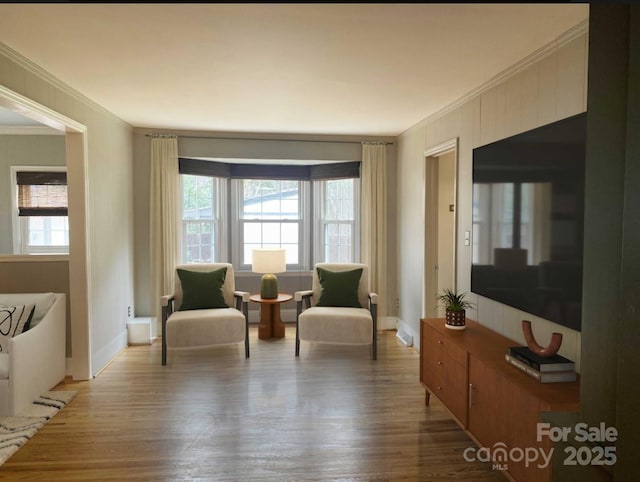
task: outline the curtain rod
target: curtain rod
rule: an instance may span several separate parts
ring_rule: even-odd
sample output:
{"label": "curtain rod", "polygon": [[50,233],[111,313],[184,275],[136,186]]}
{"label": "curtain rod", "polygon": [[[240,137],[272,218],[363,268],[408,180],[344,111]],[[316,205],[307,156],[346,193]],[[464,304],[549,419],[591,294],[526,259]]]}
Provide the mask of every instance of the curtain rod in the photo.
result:
{"label": "curtain rod", "polygon": [[145,134],[146,137],[159,138],[177,138],[177,136],[176,135],[166,134]]}
{"label": "curtain rod", "polygon": [[301,142],[315,142],[338,143],[361,144],[374,144],[391,145],[395,142],[379,141],[355,141],[333,140],[328,140],[288,139],[251,138],[229,137],[198,136],[190,135],[172,135],[150,134],[143,134],[147,137],[174,138],[172,137],[181,138],[210,139],[219,140],[236,140],[267,141],[278,141]]}

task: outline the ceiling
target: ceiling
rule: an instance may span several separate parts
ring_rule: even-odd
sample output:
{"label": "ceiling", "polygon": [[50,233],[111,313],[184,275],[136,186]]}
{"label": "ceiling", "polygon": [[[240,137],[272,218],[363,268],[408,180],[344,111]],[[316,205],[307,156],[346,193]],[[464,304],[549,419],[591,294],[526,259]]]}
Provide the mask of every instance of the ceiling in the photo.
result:
{"label": "ceiling", "polygon": [[0,126],[9,126],[13,127],[20,126],[20,127],[27,126],[40,126],[41,124],[34,120],[0,106]]}
{"label": "ceiling", "polygon": [[1,106],[0,107],[0,135],[64,135],[64,132],[45,125],[35,120]]}
{"label": "ceiling", "polygon": [[255,133],[326,134],[395,136],[487,82],[491,78],[588,18],[588,4],[0,4],[0,41],[133,126],[149,128]]}

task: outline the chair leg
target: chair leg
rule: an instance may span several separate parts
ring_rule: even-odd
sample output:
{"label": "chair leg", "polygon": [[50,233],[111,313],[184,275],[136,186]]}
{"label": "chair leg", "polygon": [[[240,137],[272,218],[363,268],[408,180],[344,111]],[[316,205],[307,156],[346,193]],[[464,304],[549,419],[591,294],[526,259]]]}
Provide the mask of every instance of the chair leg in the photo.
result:
{"label": "chair leg", "polygon": [[167,341],[166,332],[166,326],[168,315],[168,311],[167,307],[162,307],[162,365],[165,366],[167,361],[167,346],[166,339]]}
{"label": "chair leg", "polygon": [[373,327],[372,346],[372,350],[371,354],[372,360],[377,360],[377,305],[373,304],[371,305],[372,321]]}
{"label": "chair leg", "polygon": [[299,333],[299,316],[302,310],[302,301],[298,301],[297,303],[296,324],[296,333],[295,352],[295,356],[298,357],[299,355],[300,344]]}
{"label": "chair leg", "polygon": [[249,335],[248,312],[248,302],[242,302],[242,312],[245,318],[245,357],[248,358],[250,357],[249,340]]}

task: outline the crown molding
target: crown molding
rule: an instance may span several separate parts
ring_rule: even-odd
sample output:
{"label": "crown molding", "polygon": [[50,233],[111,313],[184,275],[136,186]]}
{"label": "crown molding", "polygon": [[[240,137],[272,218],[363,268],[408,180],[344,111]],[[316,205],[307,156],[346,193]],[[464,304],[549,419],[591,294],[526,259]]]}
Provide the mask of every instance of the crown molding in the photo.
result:
{"label": "crown molding", "polygon": [[109,110],[73,88],[56,77],[37,64],[2,42],[0,40],[0,54],[8,58],[30,73],[34,75],[78,101],[86,105],[95,110],[116,118],[122,122],[125,122]]}
{"label": "crown molding", "polygon": [[452,103],[430,115],[407,130],[413,129],[415,127],[429,123],[449,113],[494,87],[502,83],[509,78],[535,64],[544,58],[556,52],[564,46],[576,39],[588,33],[589,20],[585,19],[553,40],[498,74]]}

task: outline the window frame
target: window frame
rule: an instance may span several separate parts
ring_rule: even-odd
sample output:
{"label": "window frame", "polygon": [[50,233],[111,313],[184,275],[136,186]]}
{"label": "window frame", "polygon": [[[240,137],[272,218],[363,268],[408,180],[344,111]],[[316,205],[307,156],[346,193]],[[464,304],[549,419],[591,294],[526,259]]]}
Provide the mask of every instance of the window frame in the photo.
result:
{"label": "window frame", "polygon": [[[361,185],[360,178],[343,178],[339,179],[324,179],[314,181],[314,214],[313,218],[314,230],[314,262],[333,262],[327,260],[325,255],[326,249],[325,227],[329,224],[350,224],[353,230],[353,234],[351,254],[351,262],[355,263],[359,262],[360,254],[360,191]],[[326,204],[326,196],[327,182],[340,180],[349,179],[353,181],[354,187],[353,193],[354,205],[354,218],[352,221],[344,220],[330,220],[325,216]]]}
{"label": "window frame", "polygon": [[274,219],[242,219],[242,209],[244,198],[242,184],[246,179],[230,179],[230,193],[231,205],[228,210],[231,214],[230,222],[231,238],[231,246],[237,249],[231,249],[230,257],[232,264],[237,271],[251,271],[251,263],[242,263],[244,248],[244,222],[298,223],[298,264],[287,263],[287,271],[298,271],[309,265],[310,258],[308,249],[310,236],[308,227],[310,223],[309,218],[309,181],[298,180],[298,208],[299,216],[298,220]]}
{"label": "window frame", "polygon": [[[29,236],[29,228],[28,221],[30,216],[19,216],[18,201],[18,193],[17,176],[18,172],[67,172],[67,166],[22,166],[12,165],[10,168],[10,180],[12,224],[12,235],[13,253],[17,255],[24,254],[68,254],[70,249],[69,244],[57,246],[31,246],[28,244]],[[68,215],[67,216],[67,241],[70,237],[69,230]]]}
{"label": "window frame", "polygon": [[[189,220],[184,218],[185,205],[184,204],[184,176],[203,177],[210,177],[212,180],[212,216],[211,220],[207,219],[201,221],[211,223],[213,228],[214,239],[213,243],[214,247],[212,254],[212,263],[219,262],[225,257],[224,255],[227,251],[226,241],[227,201],[227,179],[214,176],[207,176],[196,174],[180,174],[179,197],[180,195],[180,228],[181,230],[179,243],[180,255],[180,261],[183,263],[197,263],[186,260],[186,227],[189,222],[199,220]],[[218,233],[219,237],[215,238],[215,233]],[[218,195],[216,197],[216,191],[218,191]]]}

